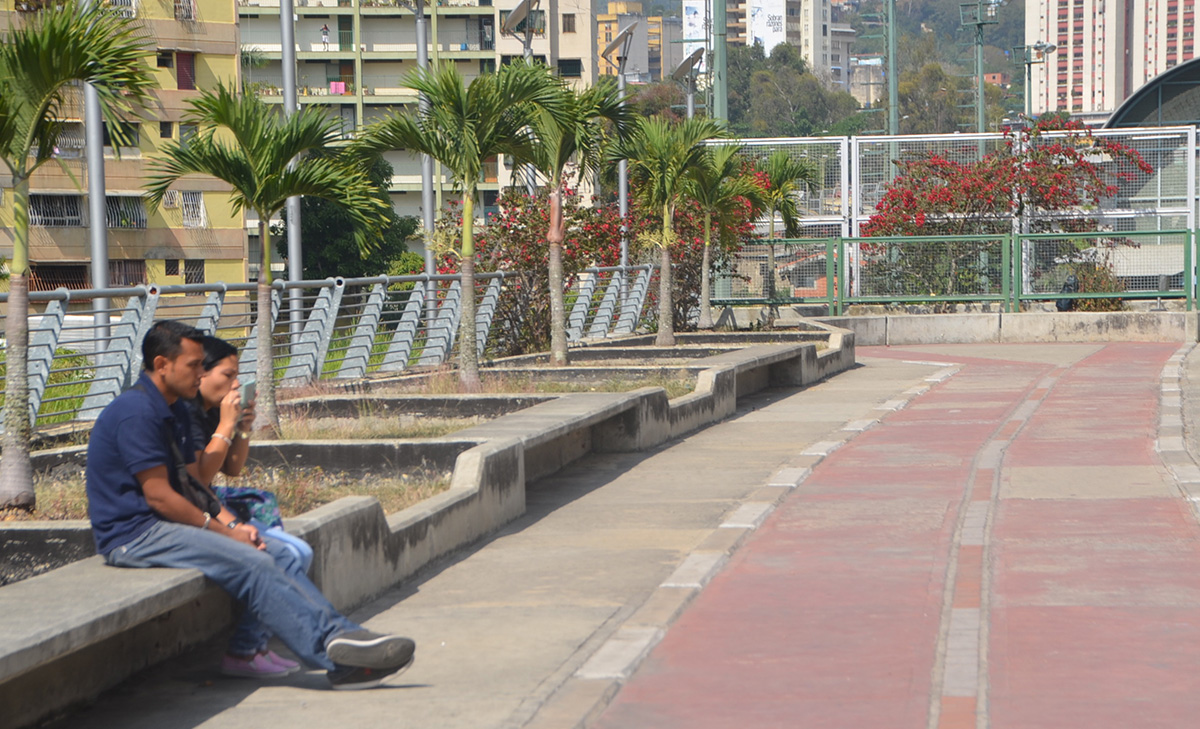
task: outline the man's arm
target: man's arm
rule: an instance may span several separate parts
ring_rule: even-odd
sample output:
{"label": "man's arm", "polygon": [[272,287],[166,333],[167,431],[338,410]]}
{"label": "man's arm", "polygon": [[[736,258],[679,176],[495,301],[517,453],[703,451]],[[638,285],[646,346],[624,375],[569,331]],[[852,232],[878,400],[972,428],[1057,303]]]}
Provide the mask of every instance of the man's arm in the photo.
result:
{"label": "man's arm", "polygon": [[[159,516],[168,521],[199,527],[203,527],[205,523],[205,513],[178,493],[170,484],[166,465],[160,465],[138,472],[136,476],[141,485],[147,503]],[[259,549],[265,548],[256,528],[248,524],[241,524],[230,530],[220,520],[220,515],[227,515],[226,522],[234,516],[223,508],[218,518],[209,521],[208,529],[232,538],[240,542]]]}

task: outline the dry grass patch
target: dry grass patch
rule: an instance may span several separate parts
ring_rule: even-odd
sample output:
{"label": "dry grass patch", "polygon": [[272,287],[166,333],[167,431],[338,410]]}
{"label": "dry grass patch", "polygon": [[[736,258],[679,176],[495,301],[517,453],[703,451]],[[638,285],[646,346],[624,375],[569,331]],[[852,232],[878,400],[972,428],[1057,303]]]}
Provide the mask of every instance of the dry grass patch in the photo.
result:
{"label": "dry grass patch", "polygon": [[[320,468],[259,468],[251,467],[238,479],[230,480],[229,484],[269,490],[276,494],[284,517],[294,516],[346,496],[374,496],[379,500],[385,512],[390,514],[413,505],[448,488],[452,474],[428,469],[392,475],[328,472]],[[0,511],[0,521],[67,520],[88,518],[84,475],[81,471],[73,474],[38,474],[33,478],[38,508],[34,511],[12,510]]]}
{"label": "dry grass patch", "polygon": [[285,416],[281,423],[281,438],[288,440],[336,440],[433,438],[443,436],[483,422],[485,418],[433,418],[408,414],[399,414],[385,417],[368,415],[359,417],[321,418],[298,415]]}

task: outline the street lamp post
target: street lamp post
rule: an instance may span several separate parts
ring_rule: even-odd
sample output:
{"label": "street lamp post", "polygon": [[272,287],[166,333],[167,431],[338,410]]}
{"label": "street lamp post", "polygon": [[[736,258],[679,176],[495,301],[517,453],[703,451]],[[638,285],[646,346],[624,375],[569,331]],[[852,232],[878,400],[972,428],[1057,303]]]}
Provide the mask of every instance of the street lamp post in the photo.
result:
{"label": "street lamp post", "polygon": [[1013,49],[1014,56],[1020,54],[1025,67],[1024,112],[1027,119],[1032,117],[1032,65],[1046,63],[1048,55],[1057,50],[1057,46],[1038,39],[1034,44],[1021,47],[1017,47]]}
{"label": "street lamp post", "polygon": [[976,131],[981,133],[986,131],[986,108],[984,88],[983,35],[984,26],[998,23],[998,8],[1008,0],[978,0],[973,4],[960,4],[960,18],[962,27],[973,26],[976,61],[977,84],[976,97]]}
{"label": "street lamp post", "polygon": [[701,47],[695,50],[676,67],[671,76],[672,80],[685,84],[687,117],[689,119],[693,118],[695,113],[696,67],[706,51]]}
{"label": "street lamp post", "polygon": [[[631,24],[620,30],[601,54],[608,62],[617,67],[618,87],[621,107],[625,107],[625,66],[633,33],[639,21],[634,20]],[[620,264],[624,275],[624,267],[628,266],[627,216],[628,212],[628,177],[626,160],[622,159],[618,162],[619,202],[619,210],[621,221]],[[613,59],[613,55],[617,53],[615,63]],[[621,288],[624,292],[624,281]]]}

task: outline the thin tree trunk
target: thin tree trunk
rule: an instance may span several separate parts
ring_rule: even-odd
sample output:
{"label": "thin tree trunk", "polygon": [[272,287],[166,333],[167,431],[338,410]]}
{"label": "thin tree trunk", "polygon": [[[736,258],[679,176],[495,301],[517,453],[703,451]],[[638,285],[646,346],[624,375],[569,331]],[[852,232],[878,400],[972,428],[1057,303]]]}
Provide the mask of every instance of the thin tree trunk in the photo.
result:
{"label": "thin tree trunk", "polygon": [[550,195],[550,220],[547,238],[549,245],[549,290],[551,309],[551,354],[550,361],[552,365],[565,366],[568,362],[568,349],[565,316],[565,300],[562,244],[565,239],[565,227],[563,222],[561,185],[556,185]]}
{"label": "thin tree trunk", "polygon": [[279,417],[276,400],[273,356],[273,331],[271,275],[270,265],[271,257],[271,241],[268,224],[269,215],[260,212],[259,236],[262,243],[262,259],[257,288],[257,305],[258,309],[256,347],[256,409],[258,416],[255,421],[260,432],[274,436],[279,434]]}
{"label": "thin tree trunk", "polygon": [[29,181],[25,179],[15,181],[14,226],[15,237],[5,333],[6,337],[5,359],[6,371],[5,400],[3,410],[4,433],[0,441],[0,508],[15,507],[31,510],[37,505],[32,483],[32,473],[29,450],[31,432],[29,414],[28,385],[28,247],[29,219],[28,215]]}
{"label": "thin tree trunk", "polygon": [[673,325],[672,285],[671,257],[669,244],[671,232],[672,218],[669,206],[664,206],[662,215],[663,235],[662,255],[660,266],[659,322],[658,331],[655,341],[655,345],[661,347],[674,346],[676,342]]}
{"label": "thin tree trunk", "polygon": [[775,244],[775,215],[776,211],[772,208],[770,219],[768,257],[766,276],[766,295],[768,302],[768,315],[766,324],[767,328],[772,328],[777,317],[777,308],[775,302]]}
{"label": "thin tree trunk", "polygon": [[476,324],[475,275],[475,258],[473,237],[474,217],[474,187],[464,190],[463,201],[462,250],[461,273],[461,296],[462,314],[459,332],[460,384],[464,392],[479,392],[482,388],[479,373]]}
{"label": "thin tree trunk", "polygon": [[702,330],[710,330],[714,326],[711,313],[711,277],[710,273],[711,261],[711,212],[705,212],[704,243],[702,261],[702,275],[700,297],[700,310],[698,328]]}

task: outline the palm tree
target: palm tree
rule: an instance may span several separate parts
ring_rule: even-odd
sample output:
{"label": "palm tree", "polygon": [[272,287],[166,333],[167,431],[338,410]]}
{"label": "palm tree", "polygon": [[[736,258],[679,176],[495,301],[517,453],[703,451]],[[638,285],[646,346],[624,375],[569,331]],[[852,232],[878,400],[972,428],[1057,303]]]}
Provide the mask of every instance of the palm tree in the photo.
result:
{"label": "palm tree", "polygon": [[630,137],[616,140],[610,155],[612,160],[628,159],[630,186],[647,210],[661,211],[661,228],[657,243],[661,249],[658,331],[655,342],[657,347],[675,345],[672,310],[671,261],[670,252],[674,237],[672,224],[676,208],[685,191],[689,172],[702,164],[706,153],[704,144],[706,140],[724,136],[724,128],[712,119],[696,117],[674,125],[661,117],[642,117]]}
{"label": "palm tree", "polygon": [[36,502],[32,485],[29,449],[30,426],[27,349],[28,345],[29,223],[30,176],[52,158],[62,132],[68,104],[80,101],[80,84],[91,84],[98,96],[103,117],[118,139],[123,135],[121,121],[134,115],[146,104],[153,81],[145,58],[151,50],[139,37],[138,25],[112,12],[107,3],[93,2],[87,8],[71,1],[27,16],[0,41],[0,156],[10,173],[14,196],[14,246],[10,265],[8,311],[6,322],[6,380],[0,472],[0,507],[34,508]]}
{"label": "palm tree", "polygon": [[751,177],[744,173],[741,159],[742,145],[708,146],[702,163],[690,171],[687,195],[697,202],[704,214],[704,241],[698,329],[713,329],[710,303],[711,295],[711,250],[712,224],[715,217],[719,219],[731,212],[734,207],[748,202],[755,211],[761,210],[763,206],[762,187]]}
{"label": "palm tree", "polygon": [[448,170],[462,194],[461,269],[462,313],[459,332],[460,384],[467,392],[480,390],[476,328],[474,224],[476,193],[486,160],[501,154],[509,156],[517,166],[532,161],[533,134],[530,127],[534,115],[540,108],[555,116],[562,114],[565,102],[562,88],[546,67],[518,61],[501,67],[497,72],[476,77],[468,86],[454,63],[439,64],[412,72],[403,83],[425,96],[429,104],[408,114],[396,114],[369,126],[354,145],[360,154],[376,154],[390,150],[405,149],[430,156]]}
{"label": "palm tree", "polygon": [[[792,239],[800,235],[798,194],[815,186],[818,180],[817,166],[807,159],[795,159],[785,151],[779,149],[760,163],[759,169],[764,173],[768,187],[763,193],[766,211],[769,216],[768,258],[767,275],[767,300],[772,301],[775,297],[775,259],[776,215],[780,216],[784,225],[785,235]],[[771,304],[770,322],[774,321],[775,305]]]}
{"label": "palm tree", "polygon": [[534,169],[549,181],[550,221],[547,233],[549,249],[549,290],[551,302],[551,364],[566,365],[568,360],[565,314],[564,276],[562,259],[565,228],[562,212],[562,198],[567,166],[574,158],[576,163],[578,179],[582,180],[591,172],[599,171],[603,159],[602,150],[606,132],[605,122],[611,122],[621,134],[632,117],[623,105],[616,84],[600,83],[578,92],[563,88],[564,97],[561,111],[553,113],[543,107],[532,118],[536,140],[532,161]]}
{"label": "palm tree", "polygon": [[307,155],[327,148],[339,139],[339,122],[313,106],[286,117],[251,95],[240,96],[221,83],[191,102],[186,120],[197,125],[198,133],[187,141],[168,143],[162,155],[150,162],[151,175],[147,183],[148,201],[153,209],[160,204],[171,185],[189,173],[209,175],[230,184],[234,211],[253,210],[258,214],[262,255],[257,290],[256,378],[258,407],[265,428],[277,432],[279,423],[275,395],[272,347],[271,245],[269,220],[282,209],[289,197],[300,195],[326,199],[343,207],[349,215],[360,251],[369,252],[377,245],[388,205],[360,166],[347,164],[340,156]]}

